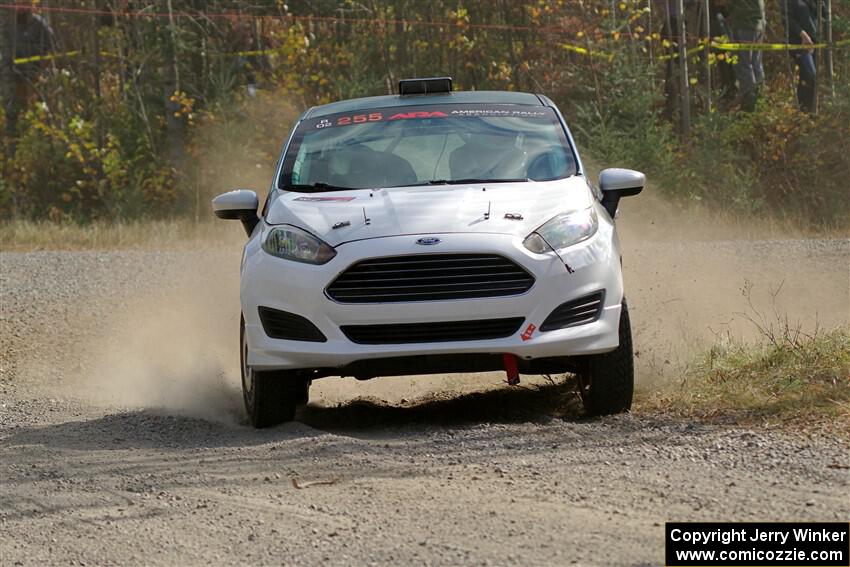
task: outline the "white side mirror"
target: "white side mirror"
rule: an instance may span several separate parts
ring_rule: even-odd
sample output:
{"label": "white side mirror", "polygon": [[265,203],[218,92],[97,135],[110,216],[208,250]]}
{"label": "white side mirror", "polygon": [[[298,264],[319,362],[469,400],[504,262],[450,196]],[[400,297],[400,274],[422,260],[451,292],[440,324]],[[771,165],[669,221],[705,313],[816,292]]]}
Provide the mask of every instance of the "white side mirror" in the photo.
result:
{"label": "white side mirror", "polygon": [[229,220],[240,220],[249,237],[259,220],[257,213],[259,202],[257,195],[253,190],[235,190],[219,195],[212,200],[212,207],[215,214],[218,218]]}
{"label": "white side mirror", "polygon": [[612,168],[601,171],[599,179],[599,185],[603,195],[602,204],[613,219],[617,210],[620,198],[628,196],[633,196],[642,192],[646,182],[646,177],[643,173],[627,169]]}

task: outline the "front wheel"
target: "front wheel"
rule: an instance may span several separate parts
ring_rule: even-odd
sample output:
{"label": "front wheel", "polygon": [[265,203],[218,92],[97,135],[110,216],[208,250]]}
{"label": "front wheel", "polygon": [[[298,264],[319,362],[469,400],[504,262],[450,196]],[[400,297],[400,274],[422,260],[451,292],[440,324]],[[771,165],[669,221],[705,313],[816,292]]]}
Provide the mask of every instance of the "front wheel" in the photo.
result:
{"label": "front wheel", "polygon": [[244,405],[252,426],[256,428],[265,428],[293,420],[296,408],[300,401],[306,403],[307,392],[302,379],[289,371],[257,371],[247,364],[247,341],[245,335],[244,319],[240,323],[240,363]]}
{"label": "front wheel", "polygon": [[602,354],[589,356],[584,360],[579,376],[579,390],[587,415],[598,416],[622,413],[629,411],[632,404],[634,388],[634,365],[632,341],[628,308],[624,298],[622,306],[619,328],[619,345],[616,350]]}

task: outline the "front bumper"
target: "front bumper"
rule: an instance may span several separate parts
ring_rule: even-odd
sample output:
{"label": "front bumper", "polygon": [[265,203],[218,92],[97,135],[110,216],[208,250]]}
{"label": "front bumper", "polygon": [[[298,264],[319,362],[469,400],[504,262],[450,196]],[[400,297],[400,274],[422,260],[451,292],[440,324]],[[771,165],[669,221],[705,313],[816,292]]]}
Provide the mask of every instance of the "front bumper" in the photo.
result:
{"label": "front bumper", "polygon": [[[439,253],[494,253],[510,258],[535,276],[535,286],[522,295],[494,298],[379,304],[340,304],[328,298],[323,290],[347,267],[364,258],[427,253],[414,242],[422,235],[399,236],[351,242],[339,247],[335,258],[323,266],[300,264],[270,256],[255,246],[247,249],[242,274],[241,296],[248,346],[248,364],[258,369],[297,369],[338,368],[363,359],[471,353],[486,354],[511,353],[525,360],[592,354],[610,351],[618,346],[618,329],[623,292],[619,254],[610,231],[600,230],[593,238],[572,248],[565,258],[569,264],[574,257],[571,274],[557,254],[537,255],[526,250],[518,237],[497,234],[440,234]],[[341,325],[442,322],[515,317],[526,317],[515,336],[500,339],[416,344],[366,345],[352,343],[340,330]],[[271,339],[266,334],[257,314],[259,305],[300,315],[312,321],[329,340],[323,343]],[[558,305],[605,289],[605,304],[598,320],[581,326],[546,332],[539,332],[540,325]],[[529,337],[524,333],[530,324],[538,328]]]}

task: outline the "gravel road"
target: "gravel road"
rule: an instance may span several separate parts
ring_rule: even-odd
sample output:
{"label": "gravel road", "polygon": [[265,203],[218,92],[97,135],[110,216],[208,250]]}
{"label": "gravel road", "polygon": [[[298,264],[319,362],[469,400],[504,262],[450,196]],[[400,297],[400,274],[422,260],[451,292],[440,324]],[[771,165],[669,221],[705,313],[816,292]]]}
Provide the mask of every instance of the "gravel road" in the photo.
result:
{"label": "gravel road", "polygon": [[[581,418],[568,384],[524,379],[523,388],[508,388],[498,375],[398,378],[359,383],[332,378],[316,383],[313,403],[298,414],[298,422],[263,432],[249,429],[241,414],[237,372],[238,251],[144,252],[3,253],[0,257],[0,564],[5,565],[371,565],[663,565],[663,524],[675,520],[850,520],[850,458],[847,443],[815,433],[698,422],[642,413],[590,421]],[[751,300],[758,309],[778,308],[803,326],[847,324],[850,313],[850,241],[788,241],[744,242],[652,242],[627,250],[626,268],[643,389],[651,388],[700,342],[719,333],[747,336],[752,328],[736,313],[750,309],[740,290],[752,282]]]}

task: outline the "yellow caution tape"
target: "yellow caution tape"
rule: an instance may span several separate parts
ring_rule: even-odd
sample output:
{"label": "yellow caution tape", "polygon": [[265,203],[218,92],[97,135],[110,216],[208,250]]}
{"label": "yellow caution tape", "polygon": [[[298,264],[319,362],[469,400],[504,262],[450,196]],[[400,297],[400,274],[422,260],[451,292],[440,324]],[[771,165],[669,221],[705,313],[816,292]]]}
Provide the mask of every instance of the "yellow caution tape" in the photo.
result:
{"label": "yellow caution tape", "polygon": [[565,43],[560,45],[561,48],[565,50],[592,57],[599,57],[607,59],[612,60],[615,55],[614,53],[608,53],[601,51],[596,50],[592,50],[582,47]]}
{"label": "yellow caution tape", "polygon": [[[830,46],[826,43],[820,43],[812,45],[788,44],[722,42],[711,41],[710,45],[712,49],[723,51],[786,51],[824,49]],[[18,58],[14,59],[14,64],[24,64],[52,60],[67,57],[73,57],[80,54],[79,50]],[[562,43],[560,48],[585,56],[602,58],[612,61],[616,53],[590,49],[572,44]],[[267,55],[275,55],[282,51],[282,48],[270,48],[261,50],[251,50],[220,54],[223,55],[249,57]],[[693,56],[705,50],[705,42],[701,41],[699,45],[686,51],[688,56]],[[850,46],[850,37],[833,43],[833,48],[841,48]],[[679,58],[678,53],[659,56],[658,60],[665,60]],[[101,55],[109,57],[117,57],[112,53],[101,51]]]}
{"label": "yellow caution tape", "polygon": [[[45,61],[68,57],[73,57],[81,54],[80,50],[71,51],[60,53],[56,53],[19,58],[14,59],[14,64],[24,64],[36,62]],[[100,55],[104,57],[118,58],[121,57],[117,54],[101,50]]]}
{"label": "yellow caution tape", "polygon": [[[711,48],[721,51],[790,51],[801,50],[824,49],[828,48],[830,44],[824,43],[820,43],[811,45],[787,44],[749,43],[721,42],[712,41],[710,44]],[[705,50],[705,43],[701,42],[698,46],[687,51],[687,55],[691,56],[699,53]],[[833,48],[841,48],[850,46],[850,39],[846,39],[833,43]],[[679,57],[678,52],[673,54],[663,55],[658,58],[660,60],[674,59]]]}
{"label": "yellow caution tape", "polygon": [[[687,50],[686,55],[689,57],[705,51],[705,44],[701,42],[699,46]],[[658,57],[659,60],[664,60],[675,59],[679,57],[679,53],[672,53],[674,54],[663,55]]]}
{"label": "yellow caution tape", "polygon": [[811,45],[789,44],[742,43],[724,42],[712,42],[711,45],[712,48],[724,51],[787,51],[800,50],[823,49],[830,46],[825,43],[820,43]]}
{"label": "yellow caution tape", "polygon": [[[563,49],[583,55],[594,57],[601,57],[611,59],[614,55],[602,51],[592,50],[579,46],[564,43],[560,45]],[[268,48],[270,49],[256,50],[248,50],[221,54],[221,55],[251,57],[251,56],[274,55],[282,51],[282,48]]]}
{"label": "yellow caution tape", "polygon": [[255,56],[268,55],[272,55],[276,54],[282,50],[282,48],[270,48],[268,49],[260,50],[256,50],[242,51],[230,53],[222,54],[225,55],[242,56],[246,57]]}
{"label": "yellow caution tape", "polygon": [[69,51],[69,52],[49,54],[45,55],[39,55],[14,59],[14,64],[23,64],[35,62],[51,60],[66,57],[72,57],[78,55],[80,51]]}

